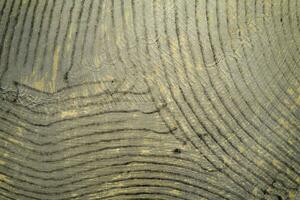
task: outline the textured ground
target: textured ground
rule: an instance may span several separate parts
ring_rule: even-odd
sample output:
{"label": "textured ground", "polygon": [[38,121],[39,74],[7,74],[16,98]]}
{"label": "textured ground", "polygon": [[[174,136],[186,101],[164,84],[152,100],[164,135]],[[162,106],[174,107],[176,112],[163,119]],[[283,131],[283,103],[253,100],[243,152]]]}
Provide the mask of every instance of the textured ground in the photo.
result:
{"label": "textured ground", "polygon": [[0,0],[0,199],[31,199],[54,200],[79,199],[176,199],[195,200],[206,199],[217,200],[222,199],[235,200],[239,199],[294,200],[300,199],[300,108],[300,63],[300,1],[294,0]]}

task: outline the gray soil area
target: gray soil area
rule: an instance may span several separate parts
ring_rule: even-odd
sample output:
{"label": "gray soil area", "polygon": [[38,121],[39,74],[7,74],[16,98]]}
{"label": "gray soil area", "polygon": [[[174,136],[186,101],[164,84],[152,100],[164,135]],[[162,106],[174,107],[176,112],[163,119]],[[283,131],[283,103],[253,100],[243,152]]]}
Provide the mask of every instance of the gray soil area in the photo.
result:
{"label": "gray soil area", "polygon": [[131,199],[178,200],[300,200],[300,195],[300,41],[300,0],[0,0],[0,200],[122,200]]}

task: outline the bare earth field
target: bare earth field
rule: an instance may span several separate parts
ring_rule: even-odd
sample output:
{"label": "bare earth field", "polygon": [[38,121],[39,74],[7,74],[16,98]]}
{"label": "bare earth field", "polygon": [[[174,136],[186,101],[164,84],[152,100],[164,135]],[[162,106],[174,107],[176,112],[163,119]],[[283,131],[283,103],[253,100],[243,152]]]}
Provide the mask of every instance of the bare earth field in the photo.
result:
{"label": "bare earth field", "polygon": [[171,200],[300,200],[300,0],[0,0],[0,200],[86,200],[166,199]]}

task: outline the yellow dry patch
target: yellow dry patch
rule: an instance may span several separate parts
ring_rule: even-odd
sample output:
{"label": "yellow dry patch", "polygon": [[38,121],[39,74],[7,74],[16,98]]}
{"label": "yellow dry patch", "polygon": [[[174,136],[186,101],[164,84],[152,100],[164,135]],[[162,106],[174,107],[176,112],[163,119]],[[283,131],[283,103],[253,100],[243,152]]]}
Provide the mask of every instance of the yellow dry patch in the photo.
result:
{"label": "yellow dry patch", "polygon": [[288,194],[290,200],[296,200],[296,192],[294,191],[289,191]]}
{"label": "yellow dry patch", "polygon": [[113,180],[120,179],[124,177],[124,175],[120,174],[115,176],[111,179]]}
{"label": "yellow dry patch", "polygon": [[177,190],[171,190],[170,192],[175,195],[181,195],[181,191]]}
{"label": "yellow dry patch", "polygon": [[285,120],[282,118],[281,117],[278,121],[278,123],[282,125],[285,129],[288,129],[289,127],[289,123]]}
{"label": "yellow dry patch", "polygon": [[68,42],[66,44],[66,51],[70,51],[71,47],[71,43],[72,39],[73,29],[74,29],[72,24],[71,23],[67,38],[68,40]]}
{"label": "yellow dry patch", "polygon": [[21,134],[22,136],[23,131],[24,130],[20,127],[17,127],[16,130],[16,134],[20,136]]}
{"label": "yellow dry patch", "polygon": [[272,164],[277,167],[280,168],[282,168],[280,166],[280,162],[279,161],[274,159],[273,161],[272,159]]}
{"label": "yellow dry patch", "polygon": [[173,92],[175,97],[180,97],[181,96],[181,92],[179,88],[180,87],[175,87],[177,86],[173,87]]}
{"label": "yellow dry patch", "polygon": [[0,160],[0,165],[4,165],[6,162],[2,160]]}
{"label": "yellow dry patch", "polygon": [[222,156],[224,161],[224,163],[228,164],[232,164],[232,161],[228,158],[226,156]]}
{"label": "yellow dry patch", "polygon": [[46,82],[45,77],[43,77],[39,79],[37,79],[33,77],[35,75],[33,74],[23,80],[23,82],[24,84],[29,85],[33,88],[37,89],[41,91],[45,91],[43,90],[45,89],[47,85]]}
{"label": "yellow dry patch", "polygon": [[283,102],[287,105],[289,105],[289,100],[288,99],[284,99]]}
{"label": "yellow dry patch", "polygon": [[124,41],[123,37],[118,35],[116,38],[116,41],[115,39],[117,47],[121,48],[120,49],[124,48]]}
{"label": "yellow dry patch", "polygon": [[52,91],[54,92],[56,89],[56,82],[58,70],[59,58],[60,47],[56,47],[54,53],[53,59],[52,70],[52,80],[51,78],[52,84],[51,84],[52,86]]}
{"label": "yellow dry patch", "polygon": [[27,4],[28,2],[28,0],[22,0],[22,2],[21,0],[22,4]]}
{"label": "yellow dry patch", "polygon": [[274,3],[273,4],[272,0],[264,0],[264,6],[265,6],[267,10],[264,14],[264,17],[270,17],[271,16],[270,11],[271,13],[271,8]]}
{"label": "yellow dry patch", "polygon": [[131,24],[129,22],[133,21],[131,20],[132,16],[132,12],[130,10],[126,9],[125,8],[124,17],[124,18],[127,23],[125,24]]}
{"label": "yellow dry patch", "polygon": [[300,105],[300,95],[299,95],[296,100],[296,103],[299,107]]}
{"label": "yellow dry patch", "polygon": [[72,24],[71,23],[68,35],[68,39],[71,40],[72,40],[72,38],[73,28],[74,28]]}
{"label": "yellow dry patch", "polygon": [[52,92],[54,91],[52,85],[53,84],[48,81],[48,74],[46,71],[42,76],[38,74],[38,70],[39,70],[36,66],[33,71],[30,75],[22,77],[22,78],[21,82],[26,85],[41,91],[48,91]]}
{"label": "yellow dry patch", "polygon": [[294,90],[292,88],[288,88],[290,89],[287,89],[287,93],[290,95],[293,95],[294,94]]}
{"label": "yellow dry patch", "polygon": [[168,93],[166,87],[164,85],[160,85],[159,88],[160,92],[165,95],[166,94]]}
{"label": "yellow dry patch", "polygon": [[0,174],[0,183],[3,182],[9,182],[8,177],[2,174]]}
{"label": "yellow dry patch", "polygon": [[152,152],[150,150],[144,149],[146,150],[141,150],[141,154],[146,155],[146,154],[150,154]]}
{"label": "yellow dry patch", "polygon": [[21,144],[23,143],[13,138],[8,138],[9,141],[15,144],[23,145]]}
{"label": "yellow dry patch", "polygon": [[299,88],[298,86],[297,91],[300,95],[300,87]]}
{"label": "yellow dry patch", "polygon": [[171,55],[175,57],[176,56],[176,60],[179,59],[179,55],[176,55],[178,50],[179,49],[178,47],[178,43],[177,38],[172,37],[168,38],[171,40],[169,40],[170,44],[170,49],[172,53]]}
{"label": "yellow dry patch", "polygon": [[78,112],[76,110],[73,110],[69,111],[65,111],[61,112],[60,116],[63,118],[68,117],[73,117],[77,116]]}
{"label": "yellow dry patch", "polygon": [[104,75],[102,79],[106,81],[113,81],[115,78],[113,76],[109,75],[105,75],[105,77]]}
{"label": "yellow dry patch", "polygon": [[294,176],[294,170],[293,172],[290,168],[286,168],[285,170],[288,175]]}
{"label": "yellow dry patch", "polygon": [[114,153],[118,153],[117,154],[121,152],[121,149],[119,148],[117,148],[111,151]]}
{"label": "yellow dry patch", "polygon": [[247,150],[242,146],[238,146],[238,150],[242,153],[243,153]]}
{"label": "yellow dry patch", "polygon": [[33,87],[39,90],[43,91],[44,88],[46,88],[46,85],[44,81],[43,80],[40,80],[33,82]]}
{"label": "yellow dry patch", "polygon": [[252,193],[255,195],[258,195],[260,191],[261,190],[257,187],[254,187],[253,191],[252,189]]}
{"label": "yellow dry patch", "polygon": [[256,165],[260,167],[264,165],[264,161],[262,160],[255,160]]}
{"label": "yellow dry patch", "polygon": [[3,153],[3,155],[2,153],[3,157],[8,157],[8,153]]}
{"label": "yellow dry patch", "polygon": [[294,145],[294,140],[290,138],[288,139],[288,143],[292,145],[293,143]]}
{"label": "yellow dry patch", "polygon": [[73,197],[75,197],[79,194],[75,193],[71,193],[72,198]]}
{"label": "yellow dry patch", "polygon": [[[101,58],[99,57],[101,56],[95,56],[94,59],[94,65],[97,66],[101,66],[102,62]],[[94,66],[93,65],[93,67],[94,67]]]}
{"label": "yellow dry patch", "polygon": [[257,30],[257,26],[254,19],[252,18],[250,19],[248,19],[247,22],[248,29],[252,32],[258,31]]}

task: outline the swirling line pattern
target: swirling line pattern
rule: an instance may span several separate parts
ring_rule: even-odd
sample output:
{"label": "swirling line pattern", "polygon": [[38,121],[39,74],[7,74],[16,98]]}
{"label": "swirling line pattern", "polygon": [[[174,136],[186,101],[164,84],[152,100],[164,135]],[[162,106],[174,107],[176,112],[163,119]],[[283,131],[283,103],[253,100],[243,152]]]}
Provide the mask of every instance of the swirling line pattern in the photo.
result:
{"label": "swirling line pattern", "polygon": [[0,0],[0,7],[0,154],[0,199],[35,199],[56,200],[79,199],[226,199],[286,199],[295,200],[300,198],[300,138],[299,125],[300,87],[299,83],[300,3],[296,0],[78,0],[71,1],[55,0]]}

